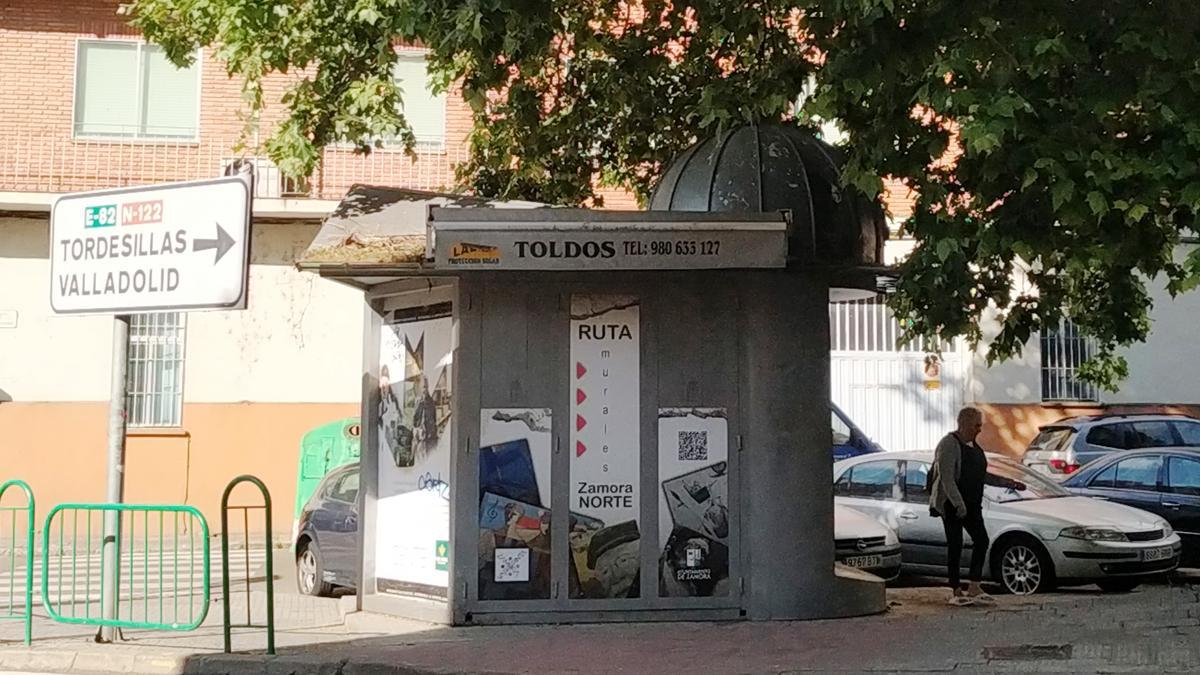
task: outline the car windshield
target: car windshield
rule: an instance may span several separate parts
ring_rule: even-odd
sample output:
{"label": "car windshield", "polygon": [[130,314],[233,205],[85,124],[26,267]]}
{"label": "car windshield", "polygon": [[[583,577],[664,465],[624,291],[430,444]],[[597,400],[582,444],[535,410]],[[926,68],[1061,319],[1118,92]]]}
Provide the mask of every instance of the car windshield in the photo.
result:
{"label": "car windshield", "polygon": [[991,501],[999,503],[1070,496],[1069,492],[1055,483],[1042,477],[1038,474],[1018,463],[1002,458],[989,458],[988,473],[994,476],[1023,484],[1025,489],[1019,490],[1014,487],[1000,487],[989,485],[985,487],[985,496]]}
{"label": "car windshield", "polygon": [[1056,451],[1065,449],[1066,444],[1073,432],[1072,428],[1059,427],[1043,429],[1033,440],[1029,445],[1028,450],[1041,451]]}

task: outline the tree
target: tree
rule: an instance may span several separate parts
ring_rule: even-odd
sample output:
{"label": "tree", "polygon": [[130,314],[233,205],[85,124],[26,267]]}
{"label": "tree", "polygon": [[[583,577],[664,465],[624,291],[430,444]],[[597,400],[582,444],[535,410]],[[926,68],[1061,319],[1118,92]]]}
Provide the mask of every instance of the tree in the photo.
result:
{"label": "tree", "polygon": [[[1200,53],[1200,11],[1188,0],[1002,2],[998,0],[803,0],[794,3],[645,0],[639,3],[568,0],[135,0],[134,23],[180,63],[199,45],[213,46],[232,74],[244,79],[252,110],[262,107],[261,81],[270,72],[300,70],[305,74],[285,98],[290,114],[266,143],[269,154],[289,173],[308,173],[327,142],[351,141],[368,150],[374,137],[407,132],[391,76],[396,42],[422,43],[443,87],[458,81],[475,114],[471,158],[460,174],[466,186],[486,196],[579,205],[594,198],[597,182],[626,186],[644,197],[667,161],[699,136],[749,120],[834,118],[851,137],[845,181],[871,196],[880,192],[880,174],[901,178],[919,193],[915,216],[904,226],[917,239],[891,303],[913,336],[966,337],[976,345],[989,312],[1002,328],[989,345],[989,360],[1010,358],[1041,328],[1056,326],[1064,313],[1098,341],[1099,352],[1085,367],[1088,378],[1111,387],[1127,373],[1119,348],[1145,339],[1149,331],[1147,279],[1164,279],[1173,294],[1189,289],[1200,279],[1200,257],[1174,258],[1182,237],[1199,233],[1194,216],[1200,205]],[[1015,291],[1011,278],[1018,268],[1027,274],[1029,290]]]}

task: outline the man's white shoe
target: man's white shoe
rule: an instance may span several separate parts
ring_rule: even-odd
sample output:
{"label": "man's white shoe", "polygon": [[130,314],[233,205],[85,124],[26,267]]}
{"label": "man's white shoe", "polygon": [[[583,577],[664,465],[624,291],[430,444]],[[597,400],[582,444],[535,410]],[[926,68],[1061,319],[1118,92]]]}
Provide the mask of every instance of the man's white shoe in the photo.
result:
{"label": "man's white shoe", "polygon": [[956,592],[950,598],[948,602],[951,606],[969,606],[974,604],[974,600],[970,597]]}

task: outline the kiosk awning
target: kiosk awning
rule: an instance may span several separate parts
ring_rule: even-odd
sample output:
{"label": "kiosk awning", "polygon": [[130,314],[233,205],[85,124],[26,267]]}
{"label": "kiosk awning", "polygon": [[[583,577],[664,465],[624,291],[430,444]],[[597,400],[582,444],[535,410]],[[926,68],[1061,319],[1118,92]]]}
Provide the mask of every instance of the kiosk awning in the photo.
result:
{"label": "kiosk awning", "polygon": [[296,266],[365,287],[397,277],[489,270],[570,270],[574,271],[781,268],[787,264],[787,215],[781,212],[756,214],[627,211],[551,208],[536,203],[495,201],[464,196],[361,185],[355,185],[326,221]]}
{"label": "kiosk awning", "polygon": [[353,186],[331,214],[322,223],[316,236],[296,265],[300,268],[364,285],[377,283],[402,271],[410,272],[432,267],[427,259],[427,220],[431,206],[454,207],[533,209],[545,206],[534,202],[507,202],[482,199],[469,196],[357,184]]}

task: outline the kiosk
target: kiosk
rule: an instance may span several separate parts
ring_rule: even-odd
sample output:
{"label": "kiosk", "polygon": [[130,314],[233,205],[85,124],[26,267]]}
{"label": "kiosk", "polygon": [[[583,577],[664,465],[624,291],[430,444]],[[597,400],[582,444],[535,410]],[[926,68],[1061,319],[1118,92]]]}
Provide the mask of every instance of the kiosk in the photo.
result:
{"label": "kiosk", "polygon": [[[832,149],[795,128],[755,125],[701,142],[668,170],[649,211],[627,212],[549,208],[358,186],[329,219],[299,266],[365,289],[359,607],[454,624],[570,621],[819,618],[877,613],[885,608],[883,584],[873,576],[835,568],[830,465],[828,304],[832,286],[873,289],[883,247],[878,211],[839,192]],[[857,234],[823,232],[822,222],[858,229]],[[705,205],[683,192],[704,192]]]}

